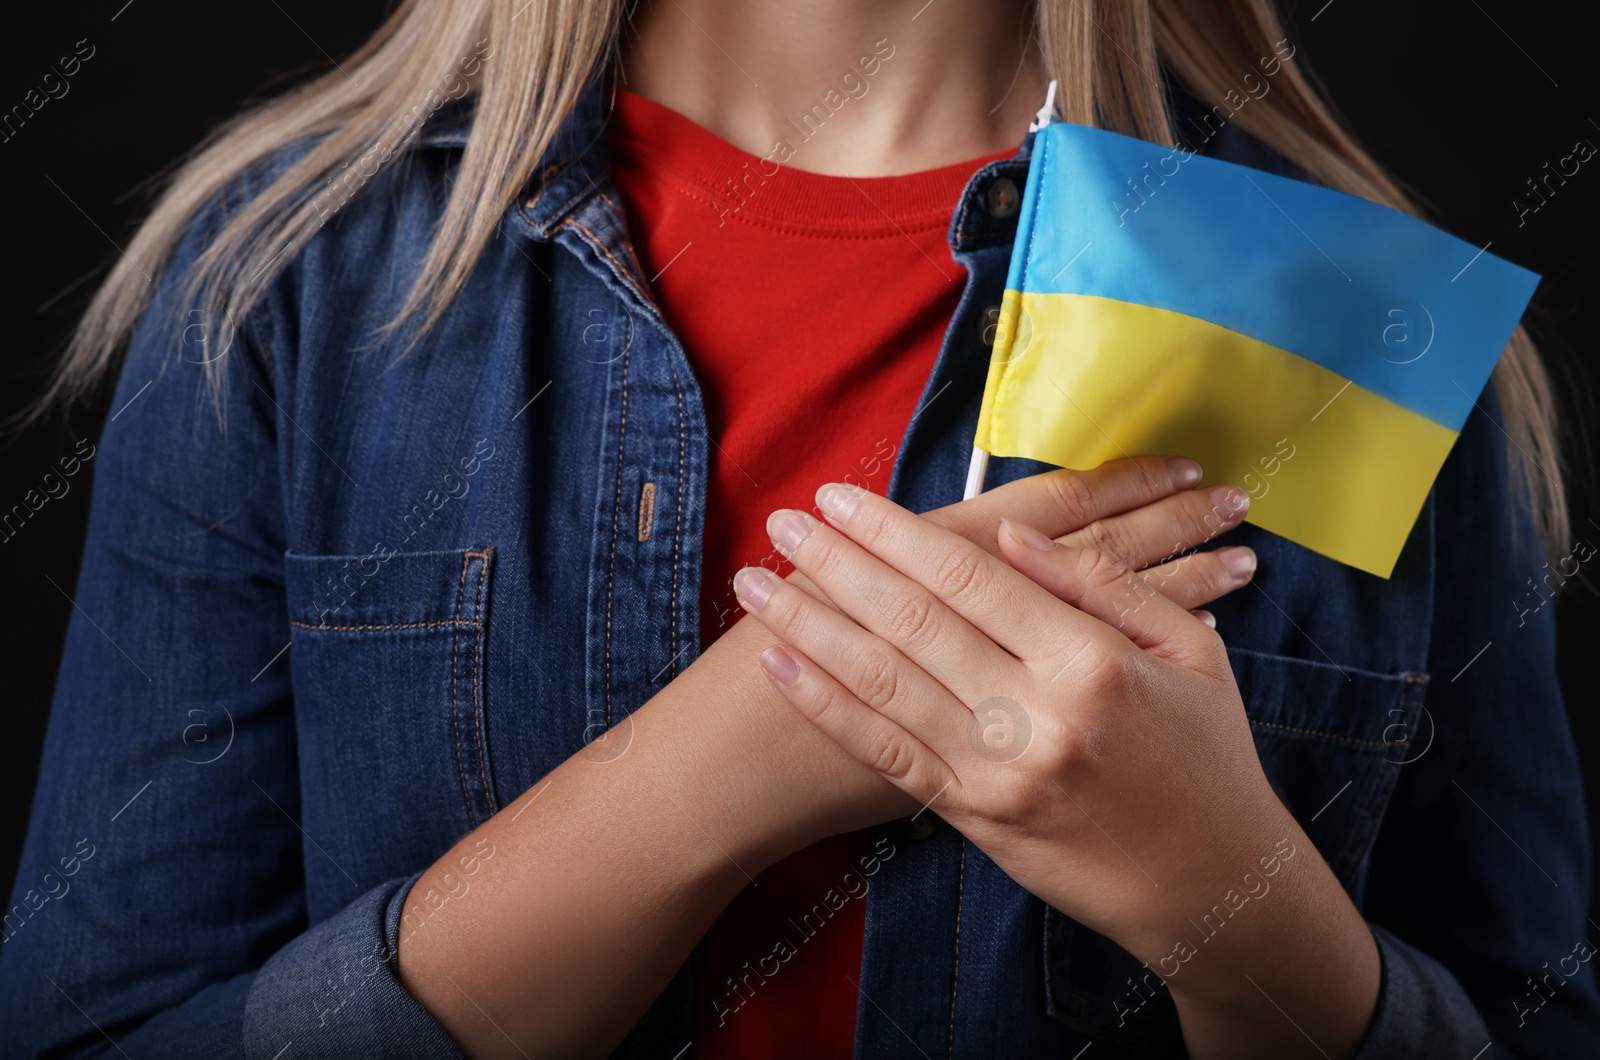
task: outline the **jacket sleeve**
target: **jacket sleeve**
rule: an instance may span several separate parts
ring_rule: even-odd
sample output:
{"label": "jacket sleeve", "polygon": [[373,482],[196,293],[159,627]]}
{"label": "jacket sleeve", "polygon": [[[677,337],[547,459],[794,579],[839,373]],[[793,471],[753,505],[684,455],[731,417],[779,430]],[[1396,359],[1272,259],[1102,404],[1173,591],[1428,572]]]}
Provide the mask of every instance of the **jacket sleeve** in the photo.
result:
{"label": "jacket sleeve", "polygon": [[[1407,1056],[1600,1056],[1600,999],[1591,960],[1600,932],[1588,919],[1590,852],[1580,772],[1555,668],[1555,604],[1539,605],[1566,580],[1560,557],[1547,568],[1542,541],[1512,481],[1501,408],[1492,384],[1481,395],[1436,483],[1425,519],[1432,518],[1435,548],[1427,706],[1371,856],[1365,910],[1383,961],[1383,987],[1359,1060]],[[1309,174],[1230,124],[1202,152],[1297,179],[1312,180]],[[1564,552],[1566,573],[1586,563],[1600,537],[1580,534]],[[1175,96],[1179,109],[1199,106],[1180,90]]]}
{"label": "jacket sleeve", "polygon": [[[135,332],[101,438],[76,450],[95,475],[87,544],[76,586],[60,572],[40,572],[38,592],[67,592],[74,602],[20,869],[5,910],[0,967],[0,1056],[287,1057],[461,1056],[442,1029],[398,982],[394,958],[402,904],[415,877],[387,881],[323,922],[307,926],[302,860],[325,856],[300,827],[294,708],[287,656],[289,633],[283,576],[285,539],[278,438],[291,427],[279,405],[288,389],[270,352],[270,326],[251,318],[233,339],[180,304],[178,278],[224,219],[220,203],[193,224]],[[224,375],[219,408],[210,403],[203,362],[214,359]]]}
{"label": "jacket sleeve", "polygon": [[1507,479],[1511,473],[1499,405],[1492,387],[1480,398],[1437,482],[1432,505],[1435,583],[1426,712],[1417,727],[1371,859],[1366,910],[1384,961],[1384,988],[1361,1058],[1420,1055],[1474,1057],[1493,1042],[1489,1057],[1600,1056],[1600,1018],[1589,920],[1590,852],[1578,762],[1559,687],[1555,654],[1554,603],[1539,603],[1554,594],[1584,548],[1546,568],[1542,540]]}

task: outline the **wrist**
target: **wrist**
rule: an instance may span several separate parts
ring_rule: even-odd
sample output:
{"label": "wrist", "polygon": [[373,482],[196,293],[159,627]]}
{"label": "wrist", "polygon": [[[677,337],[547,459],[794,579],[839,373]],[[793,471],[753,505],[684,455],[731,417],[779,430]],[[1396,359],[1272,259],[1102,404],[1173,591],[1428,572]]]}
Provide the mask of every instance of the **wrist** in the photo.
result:
{"label": "wrist", "polygon": [[644,753],[640,764],[655,786],[672,795],[726,854],[750,875],[825,837],[893,818],[907,797],[848,755],[795,711],[762,674],[759,654],[777,640],[759,624],[747,618],[737,622],[671,684],[634,715],[633,751]]}
{"label": "wrist", "polygon": [[1163,976],[1179,1014],[1190,1053],[1195,1056],[1352,1056],[1358,1049],[1376,1005],[1381,969],[1375,943],[1363,917],[1304,833],[1285,813],[1286,826],[1255,862],[1242,864],[1237,880],[1195,906],[1194,915],[1183,918],[1188,929],[1149,963]]}

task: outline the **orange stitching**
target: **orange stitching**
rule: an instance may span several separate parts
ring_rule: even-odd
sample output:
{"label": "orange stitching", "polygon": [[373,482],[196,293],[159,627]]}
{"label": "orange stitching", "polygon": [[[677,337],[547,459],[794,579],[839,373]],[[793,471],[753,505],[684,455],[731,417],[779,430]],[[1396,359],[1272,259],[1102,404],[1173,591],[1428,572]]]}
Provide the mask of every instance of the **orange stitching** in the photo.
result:
{"label": "orange stitching", "polygon": [[650,295],[636,283],[626,267],[605,247],[596,235],[579,221],[569,219],[562,224],[572,226],[584,234],[592,248],[599,251],[612,265],[617,272],[619,278],[638,293],[646,303],[654,304]]}
{"label": "orange stitching", "polygon": [[436,622],[333,626],[309,623],[292,619],[289,624],[294,627],[315,631],[375,631],[465,626],[476,627],[482,623],[457,619]]}
{"label": "orange stitching", "polygon": [[478,635],[475,639],[476,657],[473,672],[476,741],[480,758],[480,775],[484,788],[484,796],[491,815],[495,810],[497,801],[487,777],[487,754],[484,732],[486,717],[480,685],[486,637],[486,622],[483,607],[483,596],[488,573],[489,549],[482,552],[470,552],[466,555],[480,559],[477,599],[475,605],[475,614],[480,624]]}
{"label": "orange stitching", "polygon": [[625,217],[624,212],[619,204],[596,185],[596,190],[600,197],[612,207],[619,217]]}
{"label": "orange stitching", "polygon": [[[612,209],[617,216],[618,221],[626,231],[626,215],[622,208],[603,191],[596,186],[597,193]],[[631,239],[624,243],[628,250],[630,258],[641,277],[645,274],[645,270],[637,254]]]}
{"label": "orange stitching", "polygon": [[1408,741],[1395,741],[1391,742],[1368,740],[1280,724],[1249,719],[1249,725],[1278,729],[1295,733],[1315,736],[1334,741],[1373,747],[1388,747],[1405,745]]}
{"label": "orange stitching", "polygon": [[455,756],[462,795],[472,828],[477,826],[476,815],[465,786],[465,772],[461,754],[461,743],[459,733],[459,700],[457,692],[457,682],[459,665],[460,619],[460,611],[464,596],[464,587],[467,568],[472,559],[469,554],[463,557],[460,581],[458,587],[457,616],[457,627],[453,642],[452,665],[452,730],[455,747]]}
{"label": "orange stitching", "polygon": [[585,196],[589,190],[595,187],[592,177],[588,185],[580,189],[572,196],[566,200],[558,207],[551,211],[552,217],[561,217],[575,206],[577,202]]}
{"label": "orange stitching", "polygon": [[616,554],[616,548],[622,491],[622,476],[626,427],[628,372],[631,355],[632,326],[630,316],[628,335],[623,357],[621,407],[616,480],[606,600],[605,681],[606,726],[608,730],[612,723],[611,706],[612,690],[611,642]]}
{"label": "orange stitching", "polygon": [[952,976],[952,994],[951,1001],[948,1046],[948,1056],[954,1058],[954,1030],[959,970],[959,945],[962,899],[964,891],[964,863],[966,842],[963,836],[959,839],[958,886],[954,944],[954,966]]}
{"label": "orange stitching", "polygon": [[[673,375],[680,425],[680,457],[678,469],[673,560],[673,585],[671,597],[670,614],[669,666],[675,666],[680,651],[675,647],[679,622],[677,610],[680,564],[680,549],[682,525],[683,499],[685,491],[684,474],[686,435],[683,389],[674,363],[669,356],[668,363]],[[680,672],[674,667],[674,674]]]}

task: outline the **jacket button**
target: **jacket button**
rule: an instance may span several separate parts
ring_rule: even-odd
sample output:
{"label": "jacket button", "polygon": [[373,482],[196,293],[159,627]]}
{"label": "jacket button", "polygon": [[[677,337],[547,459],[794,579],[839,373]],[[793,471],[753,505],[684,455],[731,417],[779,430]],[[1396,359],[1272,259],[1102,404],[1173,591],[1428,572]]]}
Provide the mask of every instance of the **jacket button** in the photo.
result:
{"label": "jacket button", "polygon": [[1001,313],[1001,306],[994,305],[985,308],[979,316],[978,322],[979,341],[985,346],[993,347]]}
{"label": "jacket button", "polygon": [[1020,206],[1020,195],[1016,185],[1011,179],[1001,176],[990,182],[985,195],[985,206],[990,216],[996,219],[1006,219],[1016,214]]}
{"label": "jacket button", "polygon": [[899,822],[901,830],[906,837],[915,840],[925,839],[932,835],[935,830],[937,823],[933,814],[924,810],[914,818],[903,819]]}

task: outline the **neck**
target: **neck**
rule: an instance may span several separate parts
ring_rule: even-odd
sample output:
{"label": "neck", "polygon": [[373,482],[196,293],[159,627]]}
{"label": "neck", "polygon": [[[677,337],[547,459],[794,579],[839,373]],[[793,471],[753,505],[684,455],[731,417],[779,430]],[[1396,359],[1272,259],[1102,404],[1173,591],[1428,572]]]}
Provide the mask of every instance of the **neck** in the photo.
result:
{"label": "neck", "polygon": [[1042,100],[1047,76],[1029,30],[1031,4],[1023,0],[886,0],[866,4],[848,0],[642,0],[622,38],[622,86],[672,108],[733,145],[756,155],[771,156],[781,143],[789,147],[787,166],[823,174],[862,177],[893,175],[944,166],[1017,146]]}

